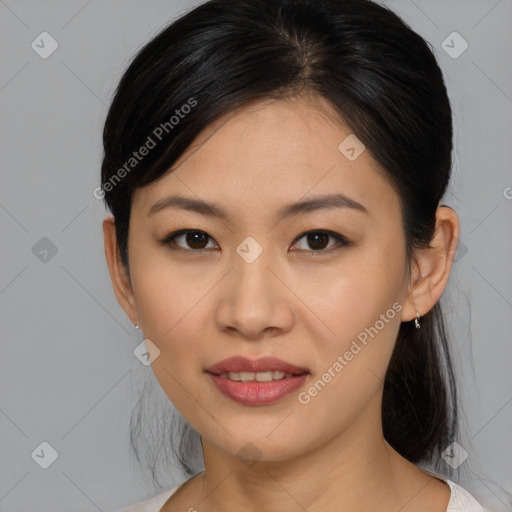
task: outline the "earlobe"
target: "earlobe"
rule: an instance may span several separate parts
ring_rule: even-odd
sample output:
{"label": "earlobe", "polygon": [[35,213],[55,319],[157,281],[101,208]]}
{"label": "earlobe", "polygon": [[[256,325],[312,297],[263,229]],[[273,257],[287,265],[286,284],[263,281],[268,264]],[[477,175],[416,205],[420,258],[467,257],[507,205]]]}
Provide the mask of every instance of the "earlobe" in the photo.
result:
{"label": "earlobe", "polygon": [[126,268],[122,262],[120,257],[114,221],[114,217],[111,216],[104,219],[103,224],[104,242],[105,254],[115,295],[119,303],[129,317],[133,324],[139,324],[138,320],[135,302],[131,283]]}
{"label": "earlobe", "polygon": [[417,317],[417,311],[421,317],[432,309],[439,299],[446,287],[449,277],[457,248],[459,236],[459,221],[456,213],[452,208],[439,207],[436,212],[436,225],[434,237],[427,248],[421,249],[416,252],[409,285],[409,291],[402,312],[402,321],[411,321]]}

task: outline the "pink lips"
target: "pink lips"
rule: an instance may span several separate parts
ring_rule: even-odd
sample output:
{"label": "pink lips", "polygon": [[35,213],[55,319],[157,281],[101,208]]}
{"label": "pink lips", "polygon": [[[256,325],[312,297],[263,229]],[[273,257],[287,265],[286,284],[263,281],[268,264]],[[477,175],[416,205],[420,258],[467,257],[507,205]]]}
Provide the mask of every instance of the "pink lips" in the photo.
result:
{"label": "pink lips", "polygon": [[[212,366],[207,371],[213,383],[220,392],[234,401],[247,405],[261,405],[273,403],[291,393],[304,384],[309,375],[308,369],[295,366],[280,359],[271,357],[266,357],[255,360],[251,360],[240,356],[236,356],[219,362]],[[251,381],[247,382],[230,380],[229,378],[221,376],[222,373],[238,372],[266,372],[268,371],[280,371],[294,376],[268,382]]]}
{"label": "pink lips", "polygon": [[210,373],[218,375],[225,372],[253,372],[278,371],[294,374],[309,373],[308,368],[301,368],[274,357],[265,357],[253,360],[240,356],[236,356],[218,362],[207,370]]}

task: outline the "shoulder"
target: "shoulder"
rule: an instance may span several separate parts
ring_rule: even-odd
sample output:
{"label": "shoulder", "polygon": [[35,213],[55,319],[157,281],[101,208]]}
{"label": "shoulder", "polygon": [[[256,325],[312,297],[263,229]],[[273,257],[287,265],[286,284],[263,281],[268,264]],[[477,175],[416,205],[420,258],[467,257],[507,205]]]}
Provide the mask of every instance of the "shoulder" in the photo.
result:
{"label": "shoulder", "polygon": [[451,495],[447,510],[446,512],[487,512],[469,492],[450,480],[444,479],[451,489]]}
{"label": "shoulder", "polygon": [[454,482],[441,475],[422,467],[417,467],[422,471],[446,483],[450,488],[450,497],[446,512],[487,512],[469,492]]}
{"label": "shoulder", "polygon": [[182,484],[181,484],[174,487],[148,499],[140,502],[122,510],[118,512],[159,512],[161,508],[170,496],[175,493]]}

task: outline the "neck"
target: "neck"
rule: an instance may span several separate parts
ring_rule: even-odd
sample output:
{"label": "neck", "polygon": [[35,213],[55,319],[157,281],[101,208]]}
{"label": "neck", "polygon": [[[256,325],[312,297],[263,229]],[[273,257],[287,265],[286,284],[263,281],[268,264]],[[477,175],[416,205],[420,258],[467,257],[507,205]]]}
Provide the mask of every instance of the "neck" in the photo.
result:
{"label": "neck", "polygon": [[330,438],[327,434],[323,443],[290,459],[280,461],[258,460],[253,464],[246,464],[238,458],[221,450],[207,440],[203,439],[205,470],[198,481],[203,501],[197,505],[198,510],[243,510],[248,512],[266,510],[279,510],[283,512],[296,512],[301,507],[306,510],[384,510],[383,504],[388,503],[390,508],[403,502],[403,490],[404,462],[418,471],[415,467],[397,454],[385,441],[382,432],[379,403],[374,407],[366,409],[345,431]]}

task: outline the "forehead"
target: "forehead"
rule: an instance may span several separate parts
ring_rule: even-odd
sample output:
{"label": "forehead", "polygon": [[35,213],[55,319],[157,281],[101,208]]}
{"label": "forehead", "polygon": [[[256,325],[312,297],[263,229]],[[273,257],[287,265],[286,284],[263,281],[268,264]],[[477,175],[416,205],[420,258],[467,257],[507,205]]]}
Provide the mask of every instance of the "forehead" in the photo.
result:
{"label": "forehead", "polygon": [[[276,209],[283,205],[312,196],[340,192],[365,205],[374,215],[381,209],[390,208],[398,212],[398,199],[379,164],[366,148],[354,161],[346,157],[345,147],[354,145],[354,136],[348,126],[343,123],[326,100],[316,97],[257,101],[235,110],[216,120],[203,130],[163,178],[135,192],[133,205],[147,213],[155,202],[172,193],[218,202],[236,208],[241,215],[254,209]],[[362,147],[354,147],[359,152]]]}

